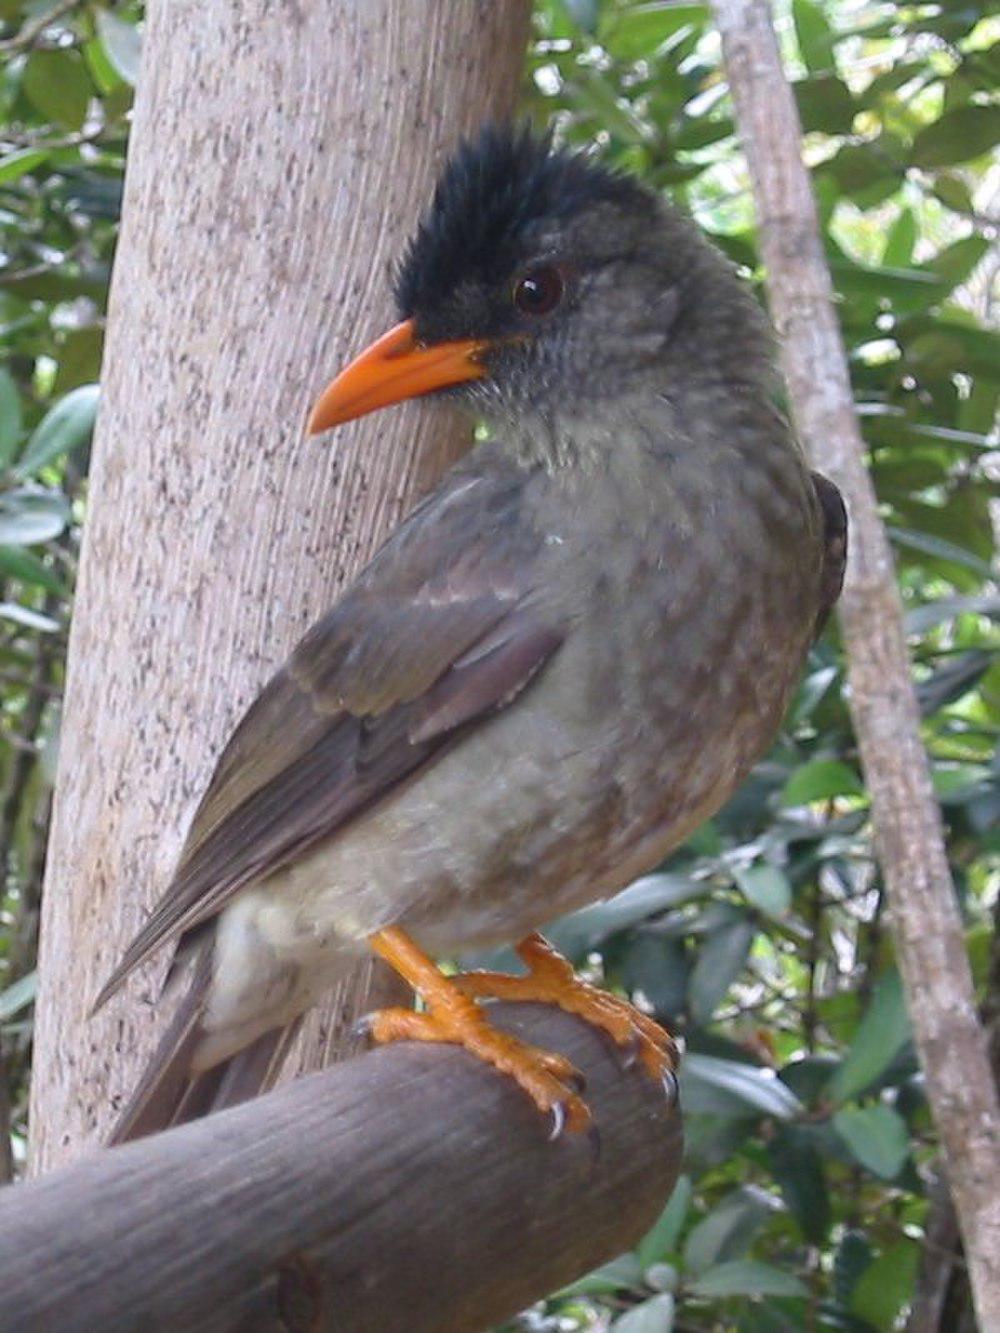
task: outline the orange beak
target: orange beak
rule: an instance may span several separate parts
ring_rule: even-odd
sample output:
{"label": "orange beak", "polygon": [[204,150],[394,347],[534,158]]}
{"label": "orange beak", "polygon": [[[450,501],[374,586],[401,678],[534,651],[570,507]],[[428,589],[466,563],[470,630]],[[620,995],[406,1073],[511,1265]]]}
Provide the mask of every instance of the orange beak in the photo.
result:
{"label": "orange beak", "polygon": [[415,342],[413,320],[406,320],[396,326],[372,344],[327,386],[312,412],[307,428],[309,434],[316,434],[382,407],[466,381],[484,377],[487,372],[478,357],[489,345],[486,341],[462,340],[423,346]]}

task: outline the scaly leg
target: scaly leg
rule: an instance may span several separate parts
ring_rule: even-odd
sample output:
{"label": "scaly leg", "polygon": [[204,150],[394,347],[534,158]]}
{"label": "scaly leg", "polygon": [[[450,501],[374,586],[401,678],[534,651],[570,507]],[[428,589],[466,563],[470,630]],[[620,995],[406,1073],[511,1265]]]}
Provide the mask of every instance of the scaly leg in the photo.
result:
{"label": "scaly leg", "polygon": [[561,1132],[563,1125],[576,1132],[590,1125],[590,1110],[571,1086],[583,1082],[571,1062],[557,1054],[536,1048],[492,1027],[476,1000],[463,993],[462,977],[447,978],[399,927],[388,927],[369,938],[370,947],[418,992],[429,1008],[424,1014],[401,1008],[390,1008],[371,1013],[364,1025],[375,1043],[406,1040],[455,1043],[512,1078],[525,1090],[540,1110],[553,1116],[553,1139]]}
{"label": "scaly leg", "polygon": [[527,977],[480,971],[465,973],[454,978],[454,982],[467,997],[548,1002],[579,1016],[608,1033],[618,1045],[634,1053],[652,1077],[669,1085],[677,1064],[677,1051],[673,1039],[663,1028],[628,1002],[588,984],[576,976],[570,963],[537,932],[533,932],[518,945],[516,951],[529,970]]}

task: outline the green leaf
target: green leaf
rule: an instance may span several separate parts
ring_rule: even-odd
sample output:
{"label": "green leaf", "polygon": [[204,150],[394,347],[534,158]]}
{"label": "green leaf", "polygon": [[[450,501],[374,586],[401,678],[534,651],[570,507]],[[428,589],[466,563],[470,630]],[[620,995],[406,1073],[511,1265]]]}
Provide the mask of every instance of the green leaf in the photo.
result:
{"label": "green leaf", "polygon": [[615,1320],[611,1327],[614,1333],[671,1333],[674,1327],[675,1299],[671,1293],[665,1292],[646,1300]]}
{"label": "green leaf", "polygon": [[32,171],[37,166],[45,162],[51,154],[47,151],[31,149],[22,149],[0,158],[0,183],[9,183]]}
{"label": "green leaf", "polygon": [[959,107],[925,126],[914,139],[912,150],[912,163],[926,169],[966,162],[991,150],[1000,140],[1000,105],[983,105],[972,104]]}
{"label": "green leaf", "polygon": [[995,383],[1000,379],[1000,334],[992,330],[979,327],[967,312],[950,307],[942,315],[932,318],[925,315],[908,323],[906,329],[906,351],[910,360],[919,366],[922,372],[939,373],[950,377],[957,369]]}
{"label": "green leaf", "polygon": [[[931,716],[940,709],[966,695],[980,680],[992,666],[993,655],[987,650],[971,650],[949,658],[926,679],[919,682],[917,689],[922,715]],[[940,787],[937,794],[944,794]]]}
{"label": "green leaf", "polygon": [[629,992],[641,991],[657,1015],[668,1019],[684,1012],[691,969],[691,961],[683,939],[665,938],[640,929],[630,936],[617,970],[617,978]]}
{"label": "green leaf", "polygon": [[828,134],[848,134],[851,130],[857,108],[846,84],[833,74],[817,74],[792,84],[803,128],[807,132],[818,131]]}
{"label": "green leaf", "polygon": [[935,791],[942,803],[962,803],[960,798],[969,795],[969,789],[989,782],[990,770],[986,765],[968,764],[937,764],[932,774]]}
{"label": "green leaf", "polygon": [[676,149],[684,151],[695,151],[709,146],[731,136],[734,132],[734,122],[729,118],[718,119],[692,118],[685,119],[674,135],[673,142]]}
{"label": "green leaf", "polygon": [[627,62],[651,57],[662,44],[682,29],[691,26],[703,26],[708,21],[708,6],[704,4],[675,4],[668,0],[657,0],[657,2],[635,4],[622,12],[614,13],[608,5],[603,7],[610,15],[602,32],[602,43],[617,59]]}
{"label": "green leaf", "polygon": [[909,1137],[905,1121],[890,1107],[879,1104],[860,1108],[843,1108],[832,1117],[833,1128],[857,1162],[874,1174],[888,1180],[894,1179],[899,1173],[909,1153]]}
{"label": "green leaf", "polygon": [[69,508],[60,493],[24,488],[0,493],[0,545],[22,546],[47,541],[63,532],[69,518]]}
{"label": "green leaf", "polygon": [[680,1069],[681,1099],[686,1113],[716,1114],[745,1117],[766,1114],[783,1120],[792,1118],[802,1111],[802,1104],[792,1091],[769,1070],[753,1065],[688,1051],[683,1058]]}
{"label": "green leaf", "polygon": [[705,885],[681,875],[664,873],[645,876],[611,899],[580,910],[562,918],[547,932],[558,949],[572,957],[578,957],[595,947],[610,935],[636,924],[654,914],[704,895],[706,891]]}
{"label": "green leaf", "polygon": [[895,968],[890,968],[879,980],[872,998],[858,1027],[848,1053],[828,1084],[827,1094],[831,1100],[841,1103],[855,1097],[870,1088],[890,1065],[904,1044],[910,1039],[911,1031],[900,975]]}
{"label": "green leaf", "polygon": [[938,598],[906,613],[905,620],[908,635],[922,635],[939,624],[965,614],[983,615],[1000,621],[1000,593],[977,596],[957,596]]}
{"label": "green leaf", "polygon": [[804,64],[811,73],[823,73],[834,72],[836,68],[833,32],[821,6],[812,0],[793,0],[792,11],[794,25],[800,53]]}
{"label": "green leaf", "polygon": [[921,532],[891,524],[886,528],[891,541],[897,545],[970,570],[985,579],[992,579],[993,571],[989,563],[979,558],[955,543],[926,532]]}
{"label": "green leaf", "polygon": [[0,1022],[6,1022],[33,1003],[37,993],[37,971],[32,971],[13,983],[0,993]]}
{"label": "green leaf", "polygon": [[919,1259],[919,1246],[909,1239],[898,1242],[869,1264],[855,1284],[850,1298],[850,1311],[875,1328],[890,1333],[903,1306],[912,1300]]}
{"label": "green leaf", "polygon": [[747,900],[765,914],[777,918],[784,916],[791,906],[792,896],[791,884],[784,872],[777,867],[763,863],[745,868],[737,868],[734,872],[735,879]]}
{"label": "green leaf", "polygon": [[992,430],[1000,408],[1000,384],[977,377],[971,393],[967,398],[960,402],[958,416],[956,424],[961,430],[970,432],[980,437],[987,435]]}
{"label": "green leaf", "polygon": [[50,617],[18,603],[0,601],[0,619],[6,619],[30,629],[45,633],[56,632],[59,628],[59,622]]}
{"label": "green leaf", "polygon": [[111,95],[123,89],[123,81],[109,58],[104,45],[98,36],[82,43],[81,49],[90,75],[100,96],[107,106],[111,99]]}
{"label": "green leaf", "polygon": [[768,1295],[787,1297],[805,1297],[808,1293],[803,1284],[792,1274],[768,1264],[752,1260],[732,1260],[712,1267],[702,1274],[691,1287],[692,1294],[706,1298],[722,1298],[741,1295],[756,1296]]}
{"label": "green leaf", "polygon": [[693,1192],[691,1178],[685,1175],[679,1178],[666,1206],[658,1219],[638,1244],[635,1253],[642,1268],[646,1269],[675,1251],[678,1239],[689,1209]]}
{"label": "green leaf", "polygon": [[968,187],[959,177],[940,172],[936,177],[931,188],[932,195],[950,209],[961,214],[971,213],[974,209],[974,202]]}
{"label": "green leaf", "polygon": [[97,381],[100,371],[103,342],[103,328],[94,326],[69,330],[60,341],[57,349],[58,368],[52,388],[53,397],[63,396],[73,389]]}
{"label": "green leaf", "polygon": [[966,282],[991,249],[991,242],[982,236],[972,235],[959,240],[941,250],[925,267],[944,280],[948,292]]}
{"label": "green leaf", "polygon": [[79,130],[83,125],[91,96],[94,90],[83,63],[77,52],[36,50],[29,56],[22,78],[22,88],[25,94],[46,120],[52,121],[71,130]]}
{"label": "green leaf", "polygon": [[833,1284],[833,1293],[836,1304],[843,1310],[849,1309],[853,1293],[860,1278],[872,1262],[872,1251],[866,1236],[859,1230],[849,1230],[844,1233],[834,1259]]}
{"label": "green leaf", "polygon": [[741,1257],[749,1247],[755,1234],[771,1214],[774,1206],[766,1196],[748,1186],[731,1192],[690,1231],[684,1246],[685,1267],[692,1273],[699,1274],[719,1263]]}
{"label": "green leaf", "polygon": [[741,920],[721,927],[708,935],[698,954],[691,976],[688,989],[689,1006],[693,1023],[703,1024],[708,1022],[733,981],[744,967],[757,931],[757,924],[748,920]]}
{"label": "green leaf", "polygon": [[814,169],[819,176],[831,175],[842,193],[865,202],[873,202],[894,193],[903,175],[903,169],[873,146],[865,144],[843,144],[833,157],[822,162]]}
{"label": "green leaf", "polygon": [[947,284],[933,272],[922,268],[898,269],[860,264],[831,257],[830,266],[836,289],[844,297],[866,297],[871,300],[873,312],[882,303],[889,302],[896,313],[911,313],[925,310],[943,297],[947,291]]}
{"label": "green leaf", "polygon": [[917,228],[916,219],[912,209],[905,208],[899,214],[890,228],[883,251],[881,263],[884,267],[904,269],[911,265],[917,236]]}
{"label": "green leaf", "polygon": [[815,1127],[790,1124],[781,1124],[768,1144],[768,1155],[774,1177],[790,1210],[794,1216],[805,1239],[818,1246],[824,1244],[831,1222],[830,1200],[823,1165],[823,1159],[818,1149]]}
{"label": "green leaf", "polygon": [[137,81],[140,66],[141,40],[139,32],[135,25],[124,20],[110,10],[100,9],[96,15],[96,30],[107,58],[123,81],[134,87]]}
{"label": "green leaf", "polygon": [[639,145],[647,141],[647,132],[643,123],[634,112],[632,107],[621,95],[610,79],[595,67],[577,69],[573,84],[573,91],[582,104],[607,131],[627,144]]}
{"label": "green leaf", "polygon": [[854,770],[839,760],[827,760],[817,759],[804,765],[793,772],[781,793],[781,803],[785,806],[800,806],[839,796],[865,796],[864,787]]}
{"label": "green leaf", "polygon": [[12,376],[6,368],[0,367],[0,468],[7,468],[19,442],[22,430],[22,416],[20,394]]}
{"label": "green leaf", "polygon": [[642,1269],[634,1253],[626,1253],[603,1265],[562,1289],[560,1295],[600,1295],[622,1290],[633,1289],[642,1283]]}
{"label": "green leaf", "polygon": [[29,439],[24,452],[13,471],[15,475],[23,479],[30,477],[47,464],[89,442],[95,422],[99,392],[98,384],[81,385],[66,395],[47,413]]}
{"label": "green leaf", "polygon": [[23,547],[7,546],[0,546],[0,575],[17,579],[24,583],[38,586],[64,597],[69,597],[69,590],[66,584],[37,556]]}

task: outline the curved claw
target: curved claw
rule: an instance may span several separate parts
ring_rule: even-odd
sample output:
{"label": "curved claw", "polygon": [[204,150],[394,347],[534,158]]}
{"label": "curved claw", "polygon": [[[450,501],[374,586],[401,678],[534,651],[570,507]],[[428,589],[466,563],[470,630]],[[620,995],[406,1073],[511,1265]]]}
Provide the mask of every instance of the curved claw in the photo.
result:
{"label": "curved claw", "polygon": [[554,1102],[550,1111],[552,1118],[552,1127],[547,1137],[548,1142],[554,1142],[560,1138],[565,1127],[566,1121],[566,1111],[565,1104],[561,1102]]}
{"label": "curved claw", "polygon": [[675,1073],[671,1070],[666,1070],[663,1075],[662,1079],[662,1083],[665,1095],[668,1104],[672,1109],[677,1106],[679,1099],[679,1084]]}
{"label": "curved claw", "polygon": [[375,1016],[373,1012],[368,1012],[357,1018],[350,1030],[350,1035],[353,1040],[371,1039],[374,1018]]}
{"label": "curved claw", "polygon": [[567,1075],[565,1079],[573,1088],[577,1093],[582,1095],[586,1091],[587,1083],[586,1076],[578,1069],[574,1068],[571,1073]]}
{"label": "curved claw", "polygon": [[622,1067],[626,1072],[633,1068],[639,1059],[641,1048],[641,1041],[638,1031],[633,1031],[627,1042],[621,1047],[622,1053]]}

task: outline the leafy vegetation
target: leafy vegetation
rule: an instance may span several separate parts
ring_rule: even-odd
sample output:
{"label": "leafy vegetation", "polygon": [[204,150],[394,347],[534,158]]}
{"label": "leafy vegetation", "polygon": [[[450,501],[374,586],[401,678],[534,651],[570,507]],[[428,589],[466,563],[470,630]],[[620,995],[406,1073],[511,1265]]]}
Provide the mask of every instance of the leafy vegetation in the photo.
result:
{"label": "leafy vegetation", "polygon": [[[864,1332],[895,1328],[913,1299],[924,1234],[933,1224],[936,1149],[886,924],[863,784],[843,695],[843,656],[833,626],[817,649],[778,744],[727,809],[659,870],[615,900],[558,923],[552,934],[579,964],[637,998],[685,1038],[686,1172],[660,1220],[636,1250],[530,1311],[509,1327],[546,1332],[612,1328],[618,1333],[727,1329],[748,1333],[827,1328]],[[933,767],[977,985],[987,1014],[1000,1009],[994,913],[1000,885],[1000,593],[996,585],[997,406],[1000,384],[996,235],[1000,177],[992,152],[1000,134],[1000,24],[983,1],[904,7],[855,0],[796,0],[778,16],[800,111],[872,471],[893,540]],[[0,1054],[14,1169],[23,1153],[35,935],[64,656],[131,98],[138,62],[139,6],[0,0],[0,229],[0,578]],[[591,142],[683,203],[752,280],[759,281],[752,203],[707,6],[612,0],[538,0],[525,97],[530,113],[574,143]],[[952,1328],[968,1304],[959,1265],[953,1279]]]}

